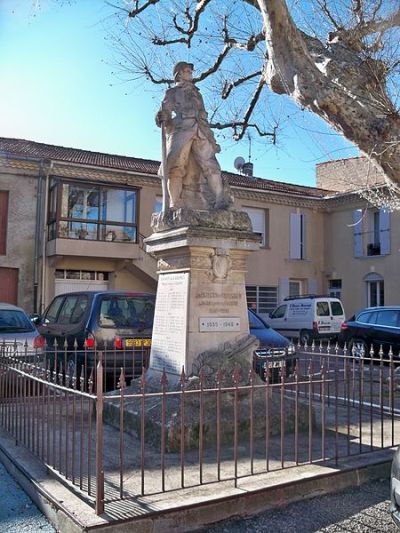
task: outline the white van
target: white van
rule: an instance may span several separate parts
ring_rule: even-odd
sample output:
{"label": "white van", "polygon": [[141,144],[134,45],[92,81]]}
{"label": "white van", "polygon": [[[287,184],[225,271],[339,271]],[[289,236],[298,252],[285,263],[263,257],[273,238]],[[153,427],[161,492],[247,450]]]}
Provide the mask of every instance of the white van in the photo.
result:
{"label": "white van", "polygon": [[337,338],[341,330],[341,324],[345,321],[345,316],[342,304],[339,299],[325,296],[307,295],[306,296],[292,297],[285,298],[282,304],[272,312],[267,320],[269,325],[283,335],[290,338],[299,338],[300,342],[309,344],[314,340],[325,338]]}

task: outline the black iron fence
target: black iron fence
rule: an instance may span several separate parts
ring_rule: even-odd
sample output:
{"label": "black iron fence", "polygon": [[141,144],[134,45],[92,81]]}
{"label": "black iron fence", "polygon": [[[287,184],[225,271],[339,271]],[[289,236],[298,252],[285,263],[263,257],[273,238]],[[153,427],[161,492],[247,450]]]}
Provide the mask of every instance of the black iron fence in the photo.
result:
{"label": "black iron fence", "polygon": [[358,358],[337,347],[314,346],[298,349],[298,362],[293,374],[288,377],[283,365],[278,382],[267,371],[263,381],[248,364],[249,372],[234,368],[229,376],[219,371],[214,375],[186,376],[184,371],[176,377],[143,373],[127,376],[124,367],[112,366],[113,350],[83,354],[66,350],[48,354],[27,354],[26,350],[3,351],[0,355],[0,423],[15,439],[16,443],[26,446],[54,473],[94,506],[98,514],[103,513],[106,505],[160,492],[225,481],[238,485],[246,477],[301,465],[326,461],[336,464],[342,458],[394,446],[400,442],[398,364],[391,353],[368,354]]}

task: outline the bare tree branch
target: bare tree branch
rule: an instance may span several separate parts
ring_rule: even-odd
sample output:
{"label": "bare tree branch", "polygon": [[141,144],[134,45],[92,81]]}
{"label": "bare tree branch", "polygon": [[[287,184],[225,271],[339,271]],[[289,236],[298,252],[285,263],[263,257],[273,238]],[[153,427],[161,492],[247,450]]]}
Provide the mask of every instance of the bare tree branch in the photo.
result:
{"label": "bare tree branch", "polygon": [[[166,72],[182,55],[195,64],[198,72],[194,82],[202,82],[214,99],[218,99],[213,127],[220,129],[232,128],[236,139],[242,139],[248,127],[254,128],[261,136],[272,135],[258,121],[260,113],[271,114],[268,98],[263,98],[267,85],[274,94],[286,94],[301,107],[318,115],[380,165],[390,180],[400,184],[400,118],[398,97],[400,53],[400,10],[396,0],[309,0],[302,14],[305,19],[310,16],[310,6],[320,17],[322,24],[299,18],[302,2],[291,2],[290,11],[285,0],[137,0],[129,13],[139,35],[146,33],[152,52],[142,47],[138,59],[142,73],[155,84],[169,84],[173,81]],[[168,48],[168,55],[161,53],[162,47]],[[157,48],[159,61],[154,62]]]}
{"label": "bare tree branch", "polygon": [[338,55],[338,48],[331,51],[320,48],[317,63],[309,47],[309,43],[316,44],[316,40],[307,40],[294,24],[284,0],[257,0],[264,20],[269,57],[265,71],[265,79],[274,92],[288,94],[301,105],[316,113],[358,146],[365,153],[370,154],[392,180],[400,183],[400,145],[399,141],[400,117],[394,108],[389,96],[385,91],[377,92],[376,82],[371,75],[371,68],[352,50],[342,47]]}
{"label": "bare tree branch", "polygon": [[321,10],[321,12],[325,14],[325,15],[332,25],[337,30],[341,29],[341,25],[337,22],[335,18],[332,14],[330,9],[327,4],[326,0],[317,0],[317,3]]}
{"label": "bare tree branch", "polygon": [[331,32],[329,36],[329,43],[336,39],[346,42],[347,45],[357,50],[361,48],[360,44],[362,39],[370,34],[381,33],[389,29],[400,26],[400,9],[385,19],[375,19],[367,21],[361,20],[359,25],[353,28],[347,29],[340,29],[335,32]]}
{"label": "bare tree branch", "polygon": [[254,123],[249,123],[245,121],[232,121],[234,122],[218,123],[210,123],[210,126],[214,129],[222,130],[225,129],[231,129],[237,132],[238,127],[243,129],[239,134],[236,133],[234,137],[238,140],[243,137],[247,129],[251,128],[255,129],[260,137],[264,137],[268,136],[273,138],[273,145],[276,141],[276,126],[273,132],[268,132],[261,129],[258,124]]}
{"label": "bare tree branch", "polygon": [[224,60],[227,56],[231,49],[231,45],[225,44],[220,54],[218,55],[213,64],[210,68],[205,71],[198,76],[194,77],[194,80],[196,83],[204,80],[214,73],[218,71],[220,68]]}
{"label": "bare tree branch", "polygon": [[260,77],[258,84],[254,93],[251,99],[249,106],[244,115],[243,121],[243,125],[239,134],[236,134],[235,137],[237,140],[241,140],[246,132],[247,126],[251,117],[253,113],[260,96],[263,88],[265,87],[266,83],[263,77]]}
{"label": "bare tree branch", "polygon": [[133,2],[135,7],[132,9],[128,11],[128,15],[131,19],[137,16],[142,12],[146,10],[149,6],[157,4],[160,0],[149,0],[140,6],[139,4],[140,4],[139,0],[136,0]]}
{"label": "bare tree branch", "polygon": [[262,73],[261,71],[257,71],[255,72],[250,74],[246,76],[240,78],[235,81],[227,82],[225,82],[222,93],[221,97],[224,99],[228,98],[232,90],[242,84],[256,77],[259,77]]}
{"label": "bare tree branch", "polygon": [[235,140],[241,140],[244,136],[248,128],[252,128],[255,129],[260,137],[264,137],[269,136],[273,138],[273,142],[275,145],[276,137],[276,127],[273,128],[273,132],[268,132],[260,128],[257,123],[251,123],[250,120],[254,112],[255,107],[259,100],[262,90],[265,86],[265,82],[260,71],[259,76],[260,79],[254,92],[248,107],[244,114],[242,119],[229,122],[213,122],[209,124],[212,128],[221,130],[229,128],[233,130],[234,134],[233,136]]}
{"label": "bare tree branch", "polygon": [[177,14],[175,14],[173,18],[176,29],[181,33],[185,34],[189,36],[188,43],[189,48],[190,46],[192,37],[198,30],[200,18],[205,11],[207,7],[211,0],[198,0],[196,5],[195,12],[194,16],[192,16],[188,7],[186,8],[185,13],[187,19],[190,24],[186,30],[178,25],[177,20]]}
{"label": "bare tree branch", "polygon": [[251,35],[247,41],[243,43],[239,43],[235,38],[230,37],[228,27],[228,17],[224,17],[224,26],[223,28],[224,42],[228,44],[232,47],[241,49],[249,51],[253,51],[259,42],[265,41],[265,34],[263,31],[258,33],[257,35]]}

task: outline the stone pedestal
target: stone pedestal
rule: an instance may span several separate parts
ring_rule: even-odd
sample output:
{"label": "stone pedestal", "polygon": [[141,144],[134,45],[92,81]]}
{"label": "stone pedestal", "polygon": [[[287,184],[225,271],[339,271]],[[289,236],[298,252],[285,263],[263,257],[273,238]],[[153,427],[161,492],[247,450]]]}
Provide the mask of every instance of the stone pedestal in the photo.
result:
{"label": "stone pedestal", "polygon": [[251,231],[251,224],[246,213],[234,211],[201,211],[179,210],[166,215],[160,215],[153,218],[154,233],[145,241],[147,251],[157,257],[159,274],[150,366],[150,375],[165,370],[169,375],[178,378],[184,366],[186,375],[191,374],[193,365],[198,355],[210,350],[223,351],[225,345],[240,344],[249,334],[245,286],[246,258],[250,252],[259,248],[259,237]]}

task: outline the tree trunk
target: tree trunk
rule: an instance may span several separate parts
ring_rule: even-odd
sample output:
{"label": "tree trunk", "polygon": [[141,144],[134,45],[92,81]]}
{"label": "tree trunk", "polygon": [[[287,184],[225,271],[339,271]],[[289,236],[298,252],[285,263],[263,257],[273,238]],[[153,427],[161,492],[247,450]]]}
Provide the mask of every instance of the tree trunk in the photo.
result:
{"label": "tree trunk", "polygon": [[380,165],[387,177],[398,185],[400,184],[400,118],[385,91],[384,84],[377,74],[378,63],[363,61],[358,54],[342,43],[326,47],[319,41],[303,34],[295,25],[290,15],[285,0],[256,0],[262,14],[266,33],[266,42],[268,57],[264,73],[266,81],[274,92],[291,96],[299,105],[310,110],[318,115]]}

